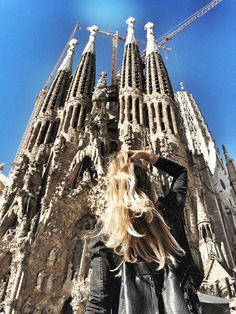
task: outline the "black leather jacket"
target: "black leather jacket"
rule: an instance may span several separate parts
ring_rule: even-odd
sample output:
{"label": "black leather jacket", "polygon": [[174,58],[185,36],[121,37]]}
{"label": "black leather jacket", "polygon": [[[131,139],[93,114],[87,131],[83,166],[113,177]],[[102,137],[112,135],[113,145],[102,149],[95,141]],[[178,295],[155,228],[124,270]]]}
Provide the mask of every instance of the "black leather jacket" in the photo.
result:
{"label": "black leather jacket", "polygon": [[[170,191],[165,197],[160,197],[157,202],[156,206],[162,214],[166,222],[169,226],[174,237],[186,253],[182,259],[179,265],[175,270],[180,284],[184,282],[187,277],[191,275],[192,276],[196,290],[199,286],[203,278],[202,274],[198,268],[194,263],[190,250],[184,228],[183,211],[187,190],[187,170],[182,166],[174,162],[163,157],[160,157],[154,166],[172,176],[173,180]],[[108,249],[98,237],[96,237],[91,240],[90,246],[92,274],[91,275],[90,292],[85,312],[86,314],[113,313],[118,313],[119,301],[120,295],[121,279],[115,276],[110,270],[115,268],[120,262],[120,258],[114,254],[112,250]],[[100,229],[99,224],[97,224],[97,228]],[[149,313],[148,310],[144,313]]]}

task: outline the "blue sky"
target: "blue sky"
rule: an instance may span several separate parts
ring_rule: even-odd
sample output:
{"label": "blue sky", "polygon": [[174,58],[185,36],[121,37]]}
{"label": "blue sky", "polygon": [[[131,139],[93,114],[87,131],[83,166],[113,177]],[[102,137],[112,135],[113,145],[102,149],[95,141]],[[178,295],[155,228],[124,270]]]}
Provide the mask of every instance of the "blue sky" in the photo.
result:
{"label": "blue sky", "polygon": [[[126,28],[125,20],[130,16],[136,17],[136,39],[145,40],[144,24],[149,21],[155,22],[155,32],[157,38],[177,25],[209,2],[210,0],[111,0],[0,0],[0,39],[1,43],[0,74],[0,98],[1,104],[0,127],[0,163],[4,162],[6,167],[3,173],[7,174],[14,159],[18,147],[33,108],[35,99],[42,87],[65,45],[77,21],[81,23],[81,29],[77,35],[79,41],[74,62],[74,69],[78,62],[84,47],[88,39],[87,27],[96,24],[101,30],[112,31],[118,30],[126,35]],[[172,51],[162,53],[175,91],[179,90],[179,84],[182,80],[187,91],[192,93],[202,112],[218,147],[221,151],[221,144],[225,144],[229,154],[236,160],[236,100],[236,24],[235,20],[236,12],[236,0],[223,0],[220,4],[179,34],[168,44]],[[110,72],[111,62],[111,39],[97,34],[97,75],[103,70]],[[123,52],[123,42],[119,48],[120,55],[119,63]],[[141,51],[146,47],[140,46]]]}

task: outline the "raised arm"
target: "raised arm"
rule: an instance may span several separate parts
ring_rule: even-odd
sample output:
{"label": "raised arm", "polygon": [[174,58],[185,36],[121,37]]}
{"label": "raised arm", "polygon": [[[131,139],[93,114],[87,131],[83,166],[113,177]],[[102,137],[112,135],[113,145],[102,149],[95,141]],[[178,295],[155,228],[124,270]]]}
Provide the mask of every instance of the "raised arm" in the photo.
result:
{"label": "raised arm", "polygon": [[187,170],[186,168],[171,160],[167,159],[163,157],[159,157],[158,159],[153,165],[159,169],[165,172],[169,175],[173,177],[173,179],[169,193],[168,193],[162,201],[167,202],[170,207],[175,207],[179,210],[183,210],[185,203],[187,191]]}
{"label": "raised arm", "polygon": [[168,206],[182,210],[184,206],[186,197],[187,189],[187,172],[186,168],[173,161],[163,157],[159,155],[149,151],[133,151],[128,152],[130,158],[134,160],[143,159],[150,163],[154,166],[172,176],[173,180],[170,191],[162,200],[166,203],[168,203]]}

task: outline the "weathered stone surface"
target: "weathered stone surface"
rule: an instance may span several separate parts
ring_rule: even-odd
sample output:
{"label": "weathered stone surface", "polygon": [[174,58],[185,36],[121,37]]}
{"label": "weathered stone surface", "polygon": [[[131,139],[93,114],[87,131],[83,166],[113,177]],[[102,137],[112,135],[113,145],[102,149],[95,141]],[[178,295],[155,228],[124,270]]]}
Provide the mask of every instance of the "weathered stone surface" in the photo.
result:
{"label": "weathered stone surface", "polygon": [[[0,304],[7,314],[16,313],[83,313],[89,287],[89,251],[88,247],[90,233],[106,205],[104,194],[106,187],[106,170],[109,156],[120,148],[151,149],[186,166],[189,174],[189,189],[184,214],[186,231],[194,259],[205,271],[205,279],[202,289],[212,294],[214,283],[217,279],[225,297],[226,294],[224,276],[231,277],[234,264],[235,242],[234,236],[235,196],[232,192],[229,177],[202,116],[192,96],[183,91],[177,93],[175,100],[168,74],[158,49],[150,44],[145,66],[142,61],[134,37],[132,18],[132,31],[125,48],[121,72],[119,88],[109,90],[106,85],[106,77],[104,71],[93,95],[95,72],[95,53],[94,46],[96,27],[91,27],[90,39],[73,77],[70,70],[72,60],[66,60],[66,66],[59,70],[46,96],[42,98],[42,103],[37,102],[40,107],[27,137],[27,145],[20,155],[11,174],[8,185],[3,194],[4,199],[0,215]],[[152,180],[158,194],[167,193],[172,180],[163,172],[150,168]],[[222,269],[224,275],[218,276]]]}

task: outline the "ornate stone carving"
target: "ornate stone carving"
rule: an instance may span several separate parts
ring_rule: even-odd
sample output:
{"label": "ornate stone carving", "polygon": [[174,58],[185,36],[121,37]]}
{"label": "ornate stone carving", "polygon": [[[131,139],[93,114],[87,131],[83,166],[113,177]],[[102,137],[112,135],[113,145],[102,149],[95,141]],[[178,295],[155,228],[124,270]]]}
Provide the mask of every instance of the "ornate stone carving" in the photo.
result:
{"label": "ornate stone carving", "polygon": [[37,283],[35,289],[40,290],[43,288],[44,280],[46,276],[46,274],[45,270],[43,270],[39,272],[37,278]]}
{"label": "ornate stone carving", "polygon": [[[99,103],[104,102],[106,103],[108,97],[107,90],[107,83],[106,79],[107,73],[103,71],[100,75],[100,79],[98,80],[97,85],[95,88],[92,98],[92,103],[97,102]],[[95,116],[95,112],[93,111],[91,112],[92,116]]]}
{"label": "ornate stone carving", "polygon": [[57,258],[57,250],[58,249],[54,248],[50,251],[47,261],[47,265],[51,267],[54,266],[55,263]]}

